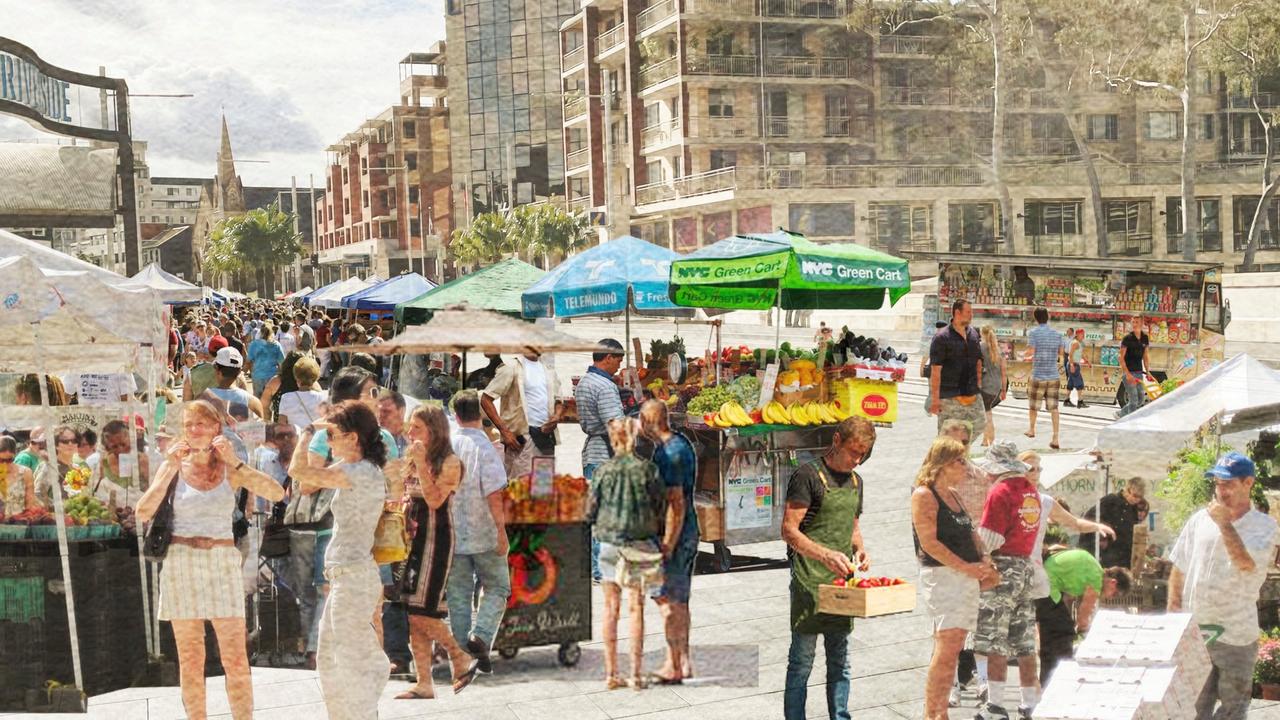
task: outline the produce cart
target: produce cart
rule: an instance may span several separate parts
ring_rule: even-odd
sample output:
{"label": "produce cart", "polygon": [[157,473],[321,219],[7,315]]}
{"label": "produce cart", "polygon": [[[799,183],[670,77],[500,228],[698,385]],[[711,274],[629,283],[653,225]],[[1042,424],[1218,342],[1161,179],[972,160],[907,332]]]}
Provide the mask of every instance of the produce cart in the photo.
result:
{"label": "produce cart", "polygon": [[[845,327],[833,341],[813,349],[796,349],[780,342],[770,349],[728,348],[720,352],[718,384],[680,390],[686,404],[685,425],[697,442],[700,468],[695,499],[701,541],[713,543],[716,568],[725,571],[731,566],[730,546],[779,538],[787,484],[796,467],[829,449],[836,422],[858,415],[880,426],[891,427],[897,416],[897,383],[904,380],[907,357]],[[904,297],[911,289],[906,261],[853,244],[817,245],[794,233],[780,232],[766,235],[730,237],[671,263],[671,297],[677,305],[727,310],[774,310],[779,328],[783,309],[875,309]]]}

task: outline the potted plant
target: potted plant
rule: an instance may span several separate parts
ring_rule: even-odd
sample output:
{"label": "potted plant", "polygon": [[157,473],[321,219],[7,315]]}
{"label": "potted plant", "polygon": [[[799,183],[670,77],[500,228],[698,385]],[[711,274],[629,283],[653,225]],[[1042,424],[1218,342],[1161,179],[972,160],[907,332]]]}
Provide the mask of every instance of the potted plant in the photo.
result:
{"label": "potted plant", "polygon": [[1275,630],[1264,635],[1259,646],[1254,671],[1254,682],[1260,687],[1262,699],[1271,700],[1280,700],[1280,639]]}

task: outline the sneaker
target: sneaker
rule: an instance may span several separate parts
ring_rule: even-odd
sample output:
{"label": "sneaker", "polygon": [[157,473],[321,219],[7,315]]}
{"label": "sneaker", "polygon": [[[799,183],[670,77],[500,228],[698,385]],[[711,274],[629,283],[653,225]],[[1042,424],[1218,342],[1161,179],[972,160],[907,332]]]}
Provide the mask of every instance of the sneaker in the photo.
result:
{"label": "sneaker", "polygon": [[976,692],[977,702],[979,707],[987,703],[989,692],[988,686],[984,683],[979,683]]}
{"label": "sneaker", "polygon": [[1081,401],[1077,403],[1076,407],[1081,409],[1089,407],[1088,406],[1082,399]]}
{"label": "sneaker", "polygon": [[1010,717],[1005,709],[998,705],[988,703],[979,710],[979,712],[974,716],[974,720],[1010,720]]}
{"label": "sneaker", "polygon": [[1032,720],[1032,708],[1025,705],[1019,705],[1017,709],[1019,720]]}
{"label": "sneaker", "polygon": [[1077,407],[1076,403],[1075,403],[1069,399],[1068,399],[1063,402],[1063,404],[1067,407]]}
{"label": "sneaker", "polygon": [[950,692],[948,702],[949,707],[954,708],[960,707],[961,703],[961,688],[957,685],[953,685]]}

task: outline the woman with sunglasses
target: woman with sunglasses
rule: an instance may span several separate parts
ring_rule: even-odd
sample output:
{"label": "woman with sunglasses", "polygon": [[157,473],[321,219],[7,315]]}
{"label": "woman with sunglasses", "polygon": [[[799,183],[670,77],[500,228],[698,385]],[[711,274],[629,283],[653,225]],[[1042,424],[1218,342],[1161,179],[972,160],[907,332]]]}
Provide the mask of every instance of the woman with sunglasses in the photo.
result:
{"label": "woman with sunglasses", "polygon": [[34,477],[30,469],[16,463],[18,443],[11,435],[1,435],[0,440],[0,515],[15,515],[36,506],[34,483]]}
{"label": "woman with sunglasses", "polygon": [[976,629],[981,583],[993,585],[998,576],[989,556],[985,556],[973,522],[955,488],[968,474],[967,446],[955,439],[942,436],[935,439],[917,475],[911,501],[913,537],[920,564],[920,582],[934,626],[935,645],[927,677],[924,713],[927,720],[945,720],[948,716],[948,692],[966,636]]}
{"label": "woman with sunglasses", "polygon": [[[75,428],[65,425],[54,427],[55,455],[54,461],[56,469],[54,481],[58,488],[62,488],[71,470],[78,467],[87,467],[78,454],[81,435]],[[37,500],[47,508],[54,508],[53,493],[56,488],[49,485],[49,477],[43,468],[50,461],[42,460],[35,473],[37,479],[35,491]],[[65,494],[65,490],[59,489],[59,491]]]}
{"label": "woman with sunglasses", "polygon": [[230,442],[223,435],[224,414],[208,401],[199,400],[188,403],[184,409],[182,437],[170,446],[166,460],[136,508],[137,522],[149,522],[165,501],[172,484],[172,538],[163,561],[160,578],[159,619],[171,622],[178,654],[182,698],[188,719],[205,719],[205,620],[213,626],[224,671],[232,718],[248,720],[253,712],[252,684],[247,656],[241,556],[234,544],[232,522],[236,491],[242,488],[274,502],[283,498],[284,489],[270,478],[241,461]]}

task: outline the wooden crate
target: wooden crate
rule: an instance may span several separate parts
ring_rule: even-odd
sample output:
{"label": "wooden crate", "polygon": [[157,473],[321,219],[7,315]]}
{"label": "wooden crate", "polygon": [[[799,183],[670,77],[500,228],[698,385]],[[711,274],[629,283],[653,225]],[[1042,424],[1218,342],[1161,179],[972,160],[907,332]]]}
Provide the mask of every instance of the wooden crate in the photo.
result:
{"label": "wooden crate", "polygon": [[826,614],[866,618],[897,613],[914,611],[916,604],[916,587],[908,582],[900,585],[884,587],[864,588],[823,585],[819,586],[818,611]]}

